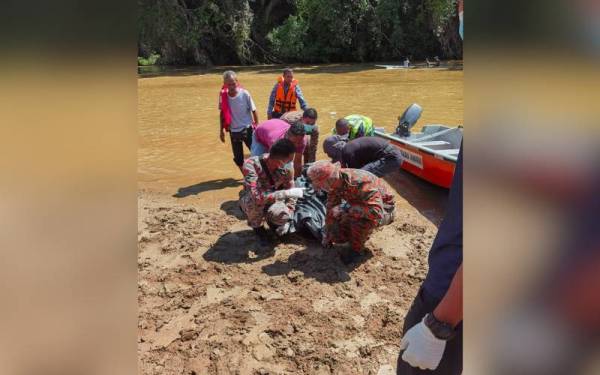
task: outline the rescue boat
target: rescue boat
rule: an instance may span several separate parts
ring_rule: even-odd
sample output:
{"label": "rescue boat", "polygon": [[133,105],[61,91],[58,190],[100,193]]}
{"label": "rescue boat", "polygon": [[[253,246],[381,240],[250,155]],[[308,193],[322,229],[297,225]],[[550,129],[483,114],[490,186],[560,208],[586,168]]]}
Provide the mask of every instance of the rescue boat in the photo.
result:
{"label": "rescue boat", "polygon": [[393,133],[387,133],[384,128],[376,127],[374,135],[385,139],[400,150],[404,158],[401,168],[433,184],[446,188],[450,188],[463,136],[463,126],[451,127],[443,125],[424,125],[420,132],[411,132],[410,130],[421,116],[422,108],[417,104],[411,104],[400,118],[398,125]]}

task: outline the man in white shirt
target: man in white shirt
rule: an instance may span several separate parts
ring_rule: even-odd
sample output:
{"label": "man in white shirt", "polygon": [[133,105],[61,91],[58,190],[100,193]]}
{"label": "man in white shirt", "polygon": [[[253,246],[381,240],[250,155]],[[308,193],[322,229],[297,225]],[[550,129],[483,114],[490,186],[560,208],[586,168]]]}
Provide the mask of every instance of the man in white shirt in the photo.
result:
{"label": "man in white shirt", "polygon": [[250,149],[252,140],[253,124],[258,124],[258,119],[254,102],[249,92],[240,86],[237,79],[236,73],[232,71],[226,71],[223,75],[224,85],[219,96],[220,124],[220,139],[224,144],[225,140],[225,131],[230,132],[230,136],[235,165],[241,170],[244,160],[243,144],[245,143],[248,149]]}

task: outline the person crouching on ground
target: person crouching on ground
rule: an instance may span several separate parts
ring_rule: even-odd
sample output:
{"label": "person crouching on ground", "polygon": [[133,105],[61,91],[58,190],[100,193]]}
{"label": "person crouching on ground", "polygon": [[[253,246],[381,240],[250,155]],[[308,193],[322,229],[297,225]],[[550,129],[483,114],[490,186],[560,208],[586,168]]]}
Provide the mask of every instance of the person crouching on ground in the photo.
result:
{"label": "person crouching on ground", "polygon": [[323,148],[325,153],[335,162],[340,161],[342,168],[353,168],[365,170],[379,177],[383,177],[391,172],[398,171],[403,161],[402,153],[387,141],[378,137],[361,137],[348,142],[346,138],[338,135],[332,135],[323,141]]}
{"label": "person crouching on ground", "polygon": [[332,134],[336,135],[345,136],[350,140],[356,139],[361,137],[374,135],[374,128],[372,119],[366,116],[355,114],[353,114],[337,120],[334,129],[332,129]]}
{"label": "person crouching on ground", "polygon": [[268,152],[274,143],[280,139],[289,139],[295,144],[296,151],[293,162],[295,177],[300,176],[302,170],[303,160],[303,153],[309,141],[305,135],[305,127],[300,123],[295,123],[291,125],[284,121],[279,119],[272,119],[261,123],[257,127],[253,135],[251,151],[251,156],[258,156]]}
{"label": "person crouching on ground", "polygon": [[303,111],[291,111],[285,113],[279,118],[291,125],[297,123],[299,123],[303,125],[305,129],[306,135],[310,137],[308,144],[305,149],[303,154],[304,160],[303,159],[304,164],[315,162],[319,139],[319,128],[316,123],[318,115],[316,110],[313,108],[308,108]]}
{"label": "person crouching on ground", "polygon": [[253,228],[259,239],[261,245],[269,245],[267,230],[262,226],[265,219],[270,223],[278,227],[284,227],[292,217],[295,207],[295,200],[303,196],[303,188],[293,188],[293,177],[292,162],[296,149],[294,143],[286,138],[276,141],[272,146],[269,153],[258,156],[253,156],[245,160],[242,170],[244,177],[244,188],[240,200],[240,205],[247,217],[248,225]]}
{"label": "person crouching on ground", "polygon": [[395,205],[393,196],[386,187],[381,179],[366,171],[357,169],[347,169],[341,168],[340,164],[327,161],[317,161],[307,171],[308,176],[316,190],[323,190],[328,193],[326,209],[326,219],[322,245],[327,248],[334,243],[350,242],[352,250],[341,254],[342,263],[349,264],[360,258],[366,251],[363,246],[376,227],[389,224],[393,221]]}

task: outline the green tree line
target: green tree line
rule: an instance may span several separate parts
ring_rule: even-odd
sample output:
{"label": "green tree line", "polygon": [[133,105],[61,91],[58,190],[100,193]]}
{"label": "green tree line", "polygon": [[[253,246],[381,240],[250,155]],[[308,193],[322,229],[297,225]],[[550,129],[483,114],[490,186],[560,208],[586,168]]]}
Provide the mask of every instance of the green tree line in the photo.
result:
{"label": "green tree line", "polygon": [[458,20],[456,0],[138,0],[138,60],[141,65],[157,63],[166,65],[177,64],[209,66],[213,65],[275,63],[319,63],[385,61],[400,60],[406,57],[417,60],[438,56],[443,59],[462,59],[462,43],[458,34]]}

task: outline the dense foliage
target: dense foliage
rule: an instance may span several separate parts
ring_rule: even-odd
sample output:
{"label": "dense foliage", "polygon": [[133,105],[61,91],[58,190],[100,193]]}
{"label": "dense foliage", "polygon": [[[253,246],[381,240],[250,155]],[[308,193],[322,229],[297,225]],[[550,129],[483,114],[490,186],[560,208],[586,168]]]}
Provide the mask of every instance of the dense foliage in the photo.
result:
{"label": "dense foliage", "polygon": [[443,58],[462,58],[462,43],[458,35],[458,19],[455,0],[138,0],[139,11],[138,28],[138,54],[145,63],[154,55],[160,56],[156,62],[162,64],[222,65],[227,64],[251,64],[271,62],[352,62],[400,60],[404,58],[423,59],[438,56]]}

